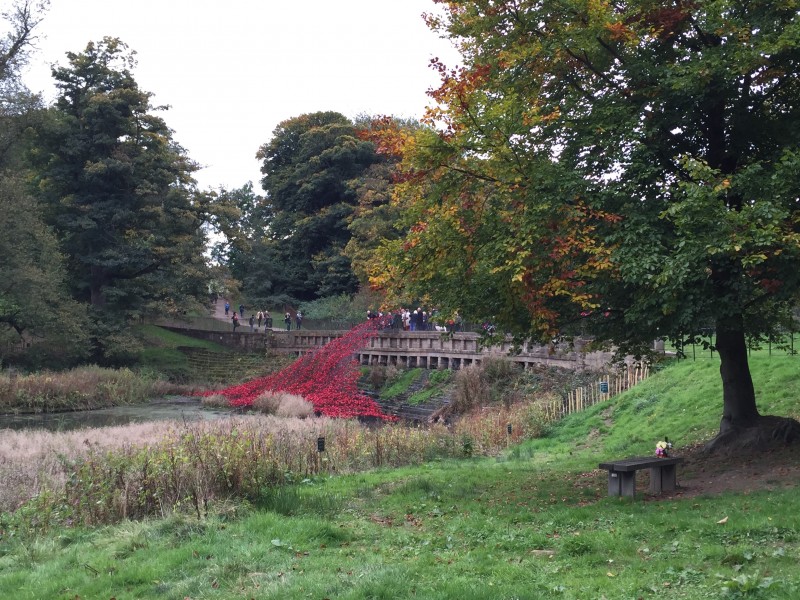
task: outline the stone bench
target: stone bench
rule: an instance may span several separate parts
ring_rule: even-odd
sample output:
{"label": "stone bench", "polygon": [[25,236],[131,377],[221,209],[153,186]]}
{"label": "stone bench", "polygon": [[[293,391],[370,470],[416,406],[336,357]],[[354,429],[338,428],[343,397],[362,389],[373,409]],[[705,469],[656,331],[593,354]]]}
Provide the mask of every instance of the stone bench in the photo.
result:
{"label": "stone bench", "polygon": [[649,492],[655,494],[674,491],[676,487],[676,466],[684,460],[679,457],[668,458],[650,457],[635,457],[610,462],[600,463],[599,467],[608,471],[608,496],[620,496],[635,497],[635,475],[637,470],[644,469],[650,469],[650,483]]}

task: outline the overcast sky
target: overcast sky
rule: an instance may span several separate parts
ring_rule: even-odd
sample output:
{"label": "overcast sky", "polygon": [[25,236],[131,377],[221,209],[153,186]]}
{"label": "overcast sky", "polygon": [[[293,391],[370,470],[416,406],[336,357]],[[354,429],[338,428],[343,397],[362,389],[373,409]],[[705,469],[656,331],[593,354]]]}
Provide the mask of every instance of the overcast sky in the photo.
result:
{"label": "overcast sky", "polygon": [[440,39],[426,27],[420,14],[439,10],[432,0],[154,0],[51,0],[51,6],[39,28],[38,52],[34,56],[25,79],[31,90],[43,92],[49,102],[55,96],[49,71],[52,64],[67,65],[65,52],[81,52],[89,41],[97,41],[106,36],[118,37],[137,53],[138,66],[133,73],[141,89],[154,94],[153,105],[168,104],[172,108],[163,115],[179,142],[203,168],[195,175],[200,187],[238,188],[251,180],[259,192],[260,166],[254,155],[281,121],[311,111],[336,110],[351,118],[361,113],[419,117],[430,102],[425,91],[439,82],[428,62],[438,56],[451,66],[458,58],[449,41]]}

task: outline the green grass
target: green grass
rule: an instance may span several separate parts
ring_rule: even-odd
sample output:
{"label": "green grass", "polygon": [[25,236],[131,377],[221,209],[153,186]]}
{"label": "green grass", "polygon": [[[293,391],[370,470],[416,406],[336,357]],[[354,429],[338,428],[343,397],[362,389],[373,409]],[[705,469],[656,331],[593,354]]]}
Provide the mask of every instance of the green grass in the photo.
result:
{"label": "green grass", "polygon": [[202,348],[224,354],[233,354],[230,349],[213,342],[197,339],[153,325],[143,325],[136,328],[137,334],[142,341],[144,348],[137,356],[139,365],[159,373],[173,381],[183,382],[203,380],[202,374],[194,372],[186,355],[177,348],[184,347]]}
{"label": "green grass", "polygon": [[399,371],[397,377],[388,383],[380,393],[381,398],[387,400],[393,399],[406,393],[411,385],[420,378],[424,374],[424,370],[420,368],[415,368]]}
{"label": "green grass", "polygon": [[[599,461],[629,454],[652,453],[654,443],[666,434],[680,446],[708,438],[716,430],[722,406],[717,361],[707,359],[674,364],[628,393],[559,422],[546,437],[513,448],[503,457],[427,463],[423,466],[307,480],[293,488],[265,496],[263,506],[216,506],[216,515],[203,521],[183,516],[95,529],[68,528],[32,538],[15,531],[11,521],[0,520],[0,598],[159,598],[329,598],[524,599],[547,598],[744,598],[785,599],[800,597],[800,496],[796,488],[654,501],[607,498],[605,474],[595,469]],[[751,358],[761,412],[798,416],[798,358],[755,355]]]}
{"label": "green grass", "polygon": [[144,348],[138,355],[139,364],[163,374],[173,380],[182,381],[189,381],[193,375],[187,356],[178,350],[179,346],[204,348],[217,352],[230,352],[227,348],[211,342],[190,337],[153,325],[144,325],[136,328],[137,334],[142,340]]}
{"label": "green grass", "polygon": [[153,325],[142,325],[136,327],[137,335],[149,346],[174,349],[180,346],[205,348],[213,351],[222,352],[227,350],[227,348],[216,343],[191,337]]}
{"label": "green grass", "polygon": [[430,401],[432,398],[446,395],[449,386],[453,378],[453,372],[449,370],[440,370],[430,372],[424,388],[410,395],[406,402],[411,405],[418,405]]}

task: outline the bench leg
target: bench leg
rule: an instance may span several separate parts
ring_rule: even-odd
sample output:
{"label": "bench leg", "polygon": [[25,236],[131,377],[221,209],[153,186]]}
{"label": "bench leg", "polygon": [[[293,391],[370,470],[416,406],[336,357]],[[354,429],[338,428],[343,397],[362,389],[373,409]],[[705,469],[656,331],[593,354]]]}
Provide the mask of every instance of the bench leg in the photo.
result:
{"label": "bench leg", "polygon": [[620,473],[613,471],[608,471],[608,496],[619,496],[621,493],[621,482]]}
{"label": "bench leg", "polygon": [[649,469],[650,473],[650,479],[649,492],[653,494],[661,494],[663,489],[662,472],[662,467],[653,467]]}
{"label": "bench leg", "polygon": [[635,471],[622,472],[608,471],[608,496],[618,496],[635,497]]}
{"label": "bench leg", "polygon": [[621,495],[633,498],[635,497],[635,471],[628,471],[624,472],[619,473],[621,481]]}
{"label": "bench leg", "polygon": [[663,492],[673,492],[676,488],[676,465],[666,465],[662,467],[654,467],[650,469],[650,486],[649,491],[654,494],[660,494]]}

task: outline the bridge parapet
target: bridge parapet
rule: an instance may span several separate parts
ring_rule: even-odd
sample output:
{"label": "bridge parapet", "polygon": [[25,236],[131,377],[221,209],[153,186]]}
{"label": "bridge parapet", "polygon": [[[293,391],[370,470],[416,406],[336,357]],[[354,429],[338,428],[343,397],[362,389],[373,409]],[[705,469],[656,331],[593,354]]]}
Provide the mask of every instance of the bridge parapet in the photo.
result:
{"label": "bridge parapet", "polygon": [[[384,330],[369,339],[365,347],[356,352],[359,363],[366,365],[394,365],[402,367],[421,367],[431,369],[456,369],[478,363],[488,356],[506,357],[510,360],[522,364],[524,368],[535,365],[546,365],[577,369],[589,368],[598,370],[605,367],[612,361],[612,352],[582,352],[583,342],[577,339],[574,348],[564,344],[552,344],[547,346],[525,343],[516,354],[510,354],[512,347],[510,338],[498,345],[486,348],[480,346],[480,335],[471,332],[449,333]],[[250,351],[268,350],[291,353],[303,354],[325,345],[334,339],[345,335],[346,331],[294,330],[272,330],[253,332],[246,325],[236,332],[204,331],[187,328],[168,327],[191,336]]]}

